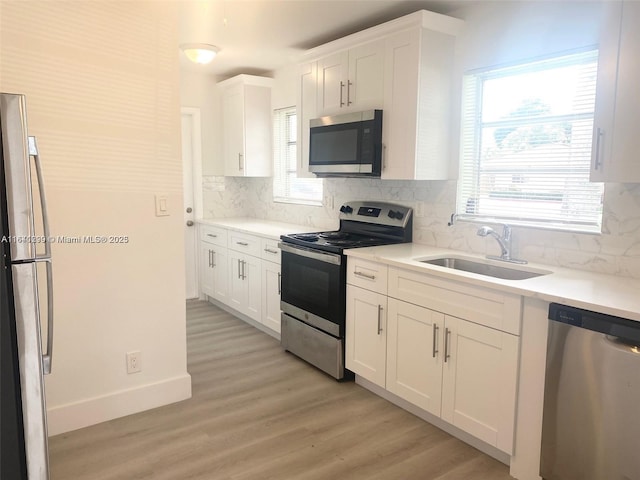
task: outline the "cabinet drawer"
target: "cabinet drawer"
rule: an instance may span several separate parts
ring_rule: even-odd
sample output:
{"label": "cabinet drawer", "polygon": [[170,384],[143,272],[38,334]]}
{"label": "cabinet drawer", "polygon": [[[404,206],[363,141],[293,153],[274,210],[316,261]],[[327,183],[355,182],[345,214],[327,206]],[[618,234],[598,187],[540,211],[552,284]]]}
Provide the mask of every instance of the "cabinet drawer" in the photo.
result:
{"label": "cabinet drawer", "polygon": [[200,225],[200,236],[202,241],[220,246],[227,247],[227,230],[223,228],[207,225]]}
{"label": "cabinet drawer", "polygon": [[360,259],[349,256],[347,268],[347,283],[353,285],[372,291],[387,295],[388,267],[385,265]]}
{"label": "cabinet drawer", "polygon": [[280,264],[281,262],[281,252],[277,240],[267,239],[262,238],[261,241],[261,258],[275,263]]}
{"label": "cabinet drawer", "polygon": [[481,287],[472,286],[450,281],[411,271],[389,267],[388,293],[391,297],[453,316],[466,319],[470,321],[516,335],[520,335],[522,301],[520,296]]}
{"label": "cabinet drawer", "polygon": [[260,246],[261,248],[261,238],[251,235],[249,235],[233,231],[229,231],[228,248],[240,252],[257,257],[261,257]]}

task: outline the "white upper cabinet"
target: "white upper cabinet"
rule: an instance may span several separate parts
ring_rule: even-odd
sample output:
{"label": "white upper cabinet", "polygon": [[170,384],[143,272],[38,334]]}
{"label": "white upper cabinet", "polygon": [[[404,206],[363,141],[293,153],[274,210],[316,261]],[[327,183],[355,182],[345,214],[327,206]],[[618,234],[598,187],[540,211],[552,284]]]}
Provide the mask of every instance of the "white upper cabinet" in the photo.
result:
{"label": "white upper cabinet", "polygon": [[427,11],[419,11],[310,50],[305,55],[307,62],[302,66],[298,109],[300,115],[298,174],[308,174],[309,136],[309,119],[317,117],[374,109],[383,109],[383,164],[381,178],[386,179],[404,179],[433,180],[448,179],[450,175],[450,153],[451,135],[450,126],[452,70],[454,55],[455,36],[463,25],[461,20]]}
{"label": "white upper cabinet", "polygon": [[315,178],[315,175],[309,172],[309,148],[310,136],[309,121],[314,118],[318,117],[317,98],[317,62],[311,62],[300,66],[300,71],[298,95],[298,100],[296,109],[297,113],[298,142],[297,149],[297,174],[298,178],[307,177]]}
{"label": "white upper cabinet", "polygon": [[621,5],[617,2],[608,3],[608,17],[604,24],[599,47],[600,53],[599,58],[592,155],[591,181],[640,183],[640,163],[637,158],[640,147],[640,137],[637,133],[637,125],[640,120],[640,98],[638,94],[637,79],[640,75],[640,64],[638,60],[638,52],[640,48],[640,30],[637,25],[640,20],[640,2],[626,1]]}
{"label": "white upper cabinet", "polygon": [[272,79],[247,75],[239,75],[218,84],[221,91],[222,123],[223,127],[223,154],[226,176],[266,177],[272,175],[272,124],[271,91]]}
{"label": "white upper cabinet", "polygon": [[319,116],[331,115],[377,108],[382,108],[383,98],[383,84],[384,42],[380,41],[366,44],[328,56],[318,60],[317,92],[318,98]]}
{"label": "white upper cabinet", "polygon": [[453,76],[455,37],[447,33],[436,32],[419,27],[400,32],[388,38],[386,43],[385,66],[384,76],[385,80],[383,114],[383,152],[382,179],[444,180],[449,178],[451,157],[451,88]]}

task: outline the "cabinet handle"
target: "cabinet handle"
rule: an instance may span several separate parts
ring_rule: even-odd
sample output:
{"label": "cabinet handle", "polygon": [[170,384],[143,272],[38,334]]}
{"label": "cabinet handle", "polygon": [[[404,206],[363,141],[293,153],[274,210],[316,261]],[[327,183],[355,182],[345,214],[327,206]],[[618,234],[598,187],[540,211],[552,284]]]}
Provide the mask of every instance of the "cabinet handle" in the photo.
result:
{"label": "cabinet handle", "polygon": [[599,170],[602,165],[600,154],[601,152],[601,142],[604,136],[604,132],[599,126],[596,130],[596,143],[595,147],[596,153],[595,151],[594,168],[595,170]]}
{"label": "cabinet handle", "polygon": [[212,268],[214,268],[216,267],[215,256],[216,252],[214,251],[210,251],[211,253],[211,264]]}
{"label": "cabinet handle", "polygon": [[212,266],[212,250],[209,249],[208,252],[208,267],[211,268]]}
{"label": "cabinet handle", "polygon": [[368,279],[373,280],[377,279],[376,278],[376,276],[357,271],[354,271],[354,275],[357,276]]}
{"label": "cabinet handle", "polygon": [[282,273],[278,272],[278,293],[280,296],[281,292],[281,274]]}
{"label": "cabinet handle", "polygon": [[236,242],[237,245],[243,246],[247,246],[250,245],[246,242]]}
{"label": "cabinet handle", "polygon": [[433,325],[433,337],[432,354],[433,358],[435,358],[437,353],[438,353],[437,346],[437,333],[439,329],[439,328],[435,322]]}
{"label": "cabinet handle", "polygon": [[386,170],[387,166],[387,157],[386,153],[387,151],[387,146],[384,144],[382,144],[382,169],[383,171]]}
{"label": "cabinet handle", "polygon": [[207,233],[206,235],[213,238],[217,238],[217,235],[215,234]]}
{"label": "cabinet handle", "polygon": [[243,260],[242,263],[242,280],[245,280],[247,278],[246,275],[246,261]]}
{"label": "cabinet handle", "polygon": [[238,269],[237,267],[238,273],[238,279],[242,279],[241,272],[240,267],[241,269],[241,261],[239,258],[237,261]]}
{"label": "cabinet handle", "polygon": [[445,332],[444,347],[445,348],[444,355],[444,362],[446,363],[448,358],[450,358],[448,344],[451,331],[447,328],[445,328]]}
{"label": "cabinet handle", "polygon": [[350,105],[354,102],[351,102],[350,97],[350,87],[354,84],[350,81],[348,81],[347,84],[347,105]]}
{"label": "cabinet handle", "polygon": [[343,100],[343,94],[344,82],[341,81],[340,84],[340,107],[343,107],[345,104]]}
{"label": "cabinet handle", "polygon": [[382,331],[382,312],[383,308],[380,304],[378,307],[377,332],[377,334],[380,335]]}
{"label": "cabinet handle", "polygon": [[267,253],[273,254],[277,254],[278,252],[277,250],[273,250],[268,248],[266,248],[263,250]]}
{"label": "cabinet handle", "polygon": [[239,170],[243,171],[242,170],[244,169],[243,162],[243,154],[241,153],[238,154],[239,166]]}

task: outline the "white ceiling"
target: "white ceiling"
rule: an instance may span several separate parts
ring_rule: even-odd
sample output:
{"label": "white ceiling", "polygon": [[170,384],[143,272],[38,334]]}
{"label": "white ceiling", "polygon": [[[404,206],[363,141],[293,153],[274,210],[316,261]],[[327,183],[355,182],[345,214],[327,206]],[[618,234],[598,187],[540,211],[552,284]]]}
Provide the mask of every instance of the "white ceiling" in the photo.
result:
{"label": "white ceiling", "polygon": [[454,9],[459,0],[419,1],[411,0],[181,0],[180,43],[209,43],[218,46],[221,50],[218,56],[209,66],[194,65],[181,53],[181,68],[202,71],[220,80],[240,73],[265,74],[285,65],[295,62],[300,53],[308,49],[355,32],[421,9],[445,13]]}

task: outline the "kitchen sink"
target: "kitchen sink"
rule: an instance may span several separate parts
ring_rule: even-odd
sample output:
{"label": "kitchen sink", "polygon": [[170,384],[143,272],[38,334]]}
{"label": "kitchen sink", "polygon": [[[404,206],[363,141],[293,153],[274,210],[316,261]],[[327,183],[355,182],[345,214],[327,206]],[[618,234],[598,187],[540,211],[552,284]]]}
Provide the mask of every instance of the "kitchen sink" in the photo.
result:
{"label": "kitchen sink", "polygon": [[494,263],[486,263],[475,259],[460,257],[438,257],[427,259],[415,259],[420,262],[452,269],[469,272],[492,277],[510,280],[522,280],[550,274],[552,272],[541,270],[514,268],[497,265]]}

